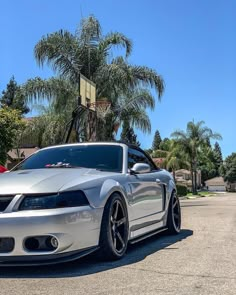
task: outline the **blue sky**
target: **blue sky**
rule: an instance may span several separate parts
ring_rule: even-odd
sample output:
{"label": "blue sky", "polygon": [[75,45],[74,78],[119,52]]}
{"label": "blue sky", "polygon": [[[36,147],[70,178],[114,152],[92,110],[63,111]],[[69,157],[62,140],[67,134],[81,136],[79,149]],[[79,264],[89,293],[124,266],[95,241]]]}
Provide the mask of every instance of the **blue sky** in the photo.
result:
{"label": "blue sky", "polygon": [[144,148],[150,148],[156,128],[160,131],[162,138],[167,137],[176,129],[185,129],[187,122],[194,119],[195,121],[204,120],[206,125],[222,135],[223,139],[220,143],[224,157],[236,151],[235,122],[236,96],[235,92],[236,80],[236,0],[132,0],[128,1],[122,0],[117,1],[111,0],[35,0],[1,1],[0,34],[1,38],[0,51],[0,91],[4,89],[10,78],[13,74],[18,83],[23,83],[29,78],[37,76],[44,78],[54,75],[46,65],[43,69],[38,67],[33,56],[33,48],[42,36],[60,29],[65,29],[74,32],[82,17],[94,14],[102,24],[104,34],[113,31],[120,31],[132,39],[134,47],[129,61],[134,64],[146,65],[153,68],[162,75],[165,81],[166,89],[160,103],[156,104],[155,112],[149,112],[152,124],[152,133],[149,135],[138,132],[138,138]]}

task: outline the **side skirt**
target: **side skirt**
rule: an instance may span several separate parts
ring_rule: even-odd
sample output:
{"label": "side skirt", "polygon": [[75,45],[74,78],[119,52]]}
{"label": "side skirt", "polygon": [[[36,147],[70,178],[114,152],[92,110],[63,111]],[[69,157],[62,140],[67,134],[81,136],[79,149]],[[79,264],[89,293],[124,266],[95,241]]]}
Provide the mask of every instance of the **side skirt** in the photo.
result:
{"label": "side skirt", "polygon": [[148,233],[132,239],[130,240],[129,241],[130,244],[134,244],[143,240],[150,237],[155,235],[159,233],[167,230],[169,228],[165,227],[161,227],[163,228],[160,228],[156,230],[152,231]]}

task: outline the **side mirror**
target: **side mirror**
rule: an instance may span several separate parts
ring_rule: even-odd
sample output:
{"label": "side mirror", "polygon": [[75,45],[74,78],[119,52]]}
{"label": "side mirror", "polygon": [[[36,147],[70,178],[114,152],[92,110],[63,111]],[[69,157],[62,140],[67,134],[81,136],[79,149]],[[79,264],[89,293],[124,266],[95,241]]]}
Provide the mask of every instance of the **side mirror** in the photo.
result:
{"label": "side mirror", "polygon": [[143,163],[137,163],[130,169],[132,175],[133,174],[138,174],[149,173],[151,170],[151,168],[149,164]]}

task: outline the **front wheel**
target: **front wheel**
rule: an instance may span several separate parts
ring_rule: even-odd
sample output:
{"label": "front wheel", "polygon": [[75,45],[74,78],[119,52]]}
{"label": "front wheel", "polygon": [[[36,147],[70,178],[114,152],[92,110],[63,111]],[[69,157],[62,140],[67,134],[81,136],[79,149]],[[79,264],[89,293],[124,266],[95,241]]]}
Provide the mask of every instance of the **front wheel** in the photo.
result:
{"label": "front wheel", "polygon": [[128,242],[128,234],[129,230],[127,209],[124,200],[119,194],[115,193],[110,197],[104,209],[102,221],[101,225],[100,242],[100,257],[107,260],[115,260],[119,259],[123,257],[126,251]]}
{"label": "front wheel", "polygon": [[177,192],[173,192],[170,201],[168,211],[167,223],[168,231],[171,234],[177,234],[180,232],[181,228],[181,211],[179,199],[176,193]]}

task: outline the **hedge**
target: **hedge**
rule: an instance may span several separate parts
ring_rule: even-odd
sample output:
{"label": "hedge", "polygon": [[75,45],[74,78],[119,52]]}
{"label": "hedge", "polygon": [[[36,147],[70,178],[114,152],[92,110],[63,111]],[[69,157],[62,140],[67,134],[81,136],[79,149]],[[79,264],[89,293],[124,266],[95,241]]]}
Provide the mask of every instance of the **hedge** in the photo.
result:
{"label": "hedge", "polygon": [[188,192],[188,189],[186,185],[178,184],[176,186],[177,190],[177,194],[179,197],[184,196],[186,196]]}

